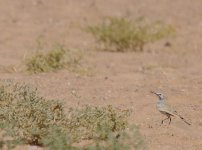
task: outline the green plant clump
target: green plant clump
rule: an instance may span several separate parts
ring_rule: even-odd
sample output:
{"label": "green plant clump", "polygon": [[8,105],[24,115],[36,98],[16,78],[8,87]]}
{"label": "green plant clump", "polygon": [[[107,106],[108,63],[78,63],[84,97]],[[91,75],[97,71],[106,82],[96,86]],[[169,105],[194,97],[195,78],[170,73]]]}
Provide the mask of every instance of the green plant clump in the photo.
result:
{"label": "green plant clump", "polygon": [[72,129],[79,132],[77,133],[82,133],[82,135],[80,135],[80,138],[85,139],[97,138],[100,139],[105,139],[110,132],[114,132],[124,130],[127,126],[127,116],[129,115],[129,111],[124,111],[116,109],[115,110],[112,106],[102,107],[98,107],[94,106],[94,107],[86,105],[81,108],[76,108],[69,110],[70,117],[69,117],[71,121],[70,127],[71,131]]}
{"label": "green plant clump", "polygon": [[63,110],[62,103],[55,100],[48,101],[41,97],[37,95],[37,90],[30,87],[31,86],[9,83],[0,85],[0,125],[8,134],[10,136],[17,140],[21,140],[28,144],[37,145],[41,145],[41,139],[49,134],[51,127],[57,126],[64,127],[66,122],[65,117]]}
{"label": "green plant clump", "polygon": [[145,44],[161,39],[170,35],[174,33],[175,31],[173,27],[168,25],[166,25],[160,22],[148,23],[145,22],[141,19],[135,21],[131,21],[127,19],[123,18],[119,18],[114,17],[110,18],[109,18],[101,24],[93,26],[88,26],[87,31],[93,35],[98,41],[98,42],[102,44],[104,50],[113,51],[121,51],[121,52],[130,50],[131,51],[142,51]]}
{"label": "green plant clump", "polygon": [[80,60],[81,60],[82,54],[77,51],[70,50],[66,50],[61,46],[57,46],[52,50],[47,53],[38,52],[34,55],[26,60],[26,70],[29,72],[34,73],[47,72],[54,71],[65,68],[70,69],[74,68],[78,65]]}
{"label": "green plant clump", "polygon": [[129,128],[129,129],[121,131],[117,134],[115,134],[111,132],[109,132],[105,140],[95,139],[88,144],[85,145],[81,147],[79,146],[75,146],[71,145],[67,146],[65,141],[67,141],[68,140],[66,135],[63,133],[56,131],[57,132],[53,132],[54,136],[50,135],[50,137],[46,139],[45,143],[48,150],[54,150],[58,149],[63,150],[146,150],[148,149],[143,139],[136,126],[133,126]]}
{"label": "green plant clump", "polygon": [[118,136],[114,136],[114,134],[108,134],[108,135],[107,139],[103,142],[98,141],[93,145],[89,145],[84,148],[84,150],[147,150],[147,147],[140,134],[136,126],[131,126],[129,129],[119,132]]}
{"label": "green plant clump", "polygon": [[[6,144],[13,147],[18,144],[26,144],[42,146],[45,148],[52,150],[58,149],[63,150],[77,150],[84,149],[88,150],[101,149],[118,149],[114,147],[123,147],[127,146],[130,138],[124,142],[118,138],[121,135],[120,139],[128,134],[123,133],[128,126],[127,119],[129,112],[128,110],[121,110],[111,107],[113,106],[102,107],[90,106],[86,105],[75,108],[69,108],[67,112],[63,109],[63,103],[56,100],[48,100],[38,95],[37,89],[32,88],[29,86],[24,84],[14,83],[12,81],[0,82],[0,129],[5,132],[4,137],[10,137],[0,141],[0,147]],[[77,145],[84,140],[92,141],[91,143],[81,148]],[[139,134],[135,134],[137,138],[134,138],[136,145],[144,145],[139,137]]]}

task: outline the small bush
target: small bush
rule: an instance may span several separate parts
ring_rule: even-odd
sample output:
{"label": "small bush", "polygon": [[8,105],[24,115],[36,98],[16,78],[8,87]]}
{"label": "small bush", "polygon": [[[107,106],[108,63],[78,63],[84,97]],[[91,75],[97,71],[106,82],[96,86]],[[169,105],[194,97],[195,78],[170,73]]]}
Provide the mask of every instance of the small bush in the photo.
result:
{"label": "small bush", "polygon": [[174,28],[170,26],[162,24],[163,23],[157,22],[148,24],[142,20],[141,19],[137,20],[134,22],[124,18],[109,18],[109,19],[101,24],[94,26],[88,26],[87,31],[93,35],[98,41],[98,42],[102,44],[105,50],[112,51],[121,51],[121,52],[129,50],[132,51],[142,51],[145,44],[169,36],[169,35],[174,33]]}
{"label": "small bush", "polygon": [[136,126],[132,126],[126,130],[119,132],[118,136],[113,134],[114,133],[108,134],[106,141],[101,141],[99,140],[92,144],[85,147],[84,150],[147,150],[147,147],[145,143]]}
{"label": "small bush", "polygon": [[71,139],[65,134],[64,133],[59,131],[53,132],[54,136],[50,135],[49,138],[46,138],[46,142],[43,142],[46,144],[46,148],[49,150],[54,150],[58,149],[63,150],[107,150],[147,150],[147,147],[145,143],[136,126],[133,126],[128,129],[121,131],[117,134],[113,133],[114,132],[109,132],[105,140],[99,139],[93,139],[90,143],[83,146],[84,147],[76,146],[79,144],[69,144],[71,143]]}
{"label": "small bush", "polygon": [[10,83],[6,85],[0,85],[0,124],[3,129],[8,133],[8,135],[14,138],[14,140],[20,139],[20,140],[32,145],[41,145],[41,138],[49,134],[49,129],[55,126],[60,126],[65,127],[66,120],[62,105],[59,101],[53,100],[48,101],[41,97],[37,95],[37,90],[32,88],[27,85],[14,84]]}
{"label": "small bush", "polygon": [[[77,146],[77,143],[83,140],[92,140],[92,144],[85,146],[85,149],[112,149],[117,149],[117,145],[120,149],[123,144],[123,140],[117,141],[118,136],[126,136],[122,133],[128,127],[127,118],[129,114],[129,110],[122,110],[116,109],[111,106],[103,107],[89,106],[87,105],[76,108],[71,108],[66,112],[64,111],[63,104],[57,100],[48,100],[38,95],[37,89],[36,89],[24,84],[14,83],[10,81],[5,82],[0,82],[0,128],[7,134],[4,136],[9,137],[9,140],[0,140],[0,148],[5,144],[11,148],[12,148],[18,144],[26,144],[42,146],[51,150],[59,149],[62,150],[70,149],[75,150],[83,149]],[[138,143],[142,140],[137,139],[133,139]]]}
{"label": "small bush", "polygon": [[72,145],[73,141],[74,142],[71,137],[71,135],[65,132],[61,132],[63,131],[57,127],[56,128],[52,128],[50,134],[42,139],[42,141],[44,145],[47,148],[45,149],[52,150],[72,150],[77,148],[73,146]]}
{"label": "small bush", "polygon": [[61,46],[57,46],[52,50],[47,53],[38,52],[34,55],[26,60],[26,69],[28,72],[35,73],[46,72],[53,71],[65,68],[70,69],[74,68],[78,65],[80,60],[82,56],[78,51],[66,50]]}
{"label": "small bush", "polygon": [[70,114],[69,119],[71,124],[69,124],[69,128],[76,131],[76,132],[80,133],[79,137],[82,139],[93,139],[91,138],[105,139],[110,132],[113,132],[120,131],[126,128],[128,124],[127,123],[127,118],[129,114],[129,110],[124,111],[116,109],[111,106],[103,107],[95,107],[86,105],[80,108],[75,108],[70,110],[69,113]]}

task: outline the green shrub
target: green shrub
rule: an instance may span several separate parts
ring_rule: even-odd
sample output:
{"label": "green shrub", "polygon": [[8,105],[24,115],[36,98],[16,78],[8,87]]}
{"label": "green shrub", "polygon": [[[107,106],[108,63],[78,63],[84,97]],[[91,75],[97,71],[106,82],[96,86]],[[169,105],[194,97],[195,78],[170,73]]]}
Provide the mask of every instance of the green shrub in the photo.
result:
{"label": "green shrub", "polygon": [[3,129],[8,133],[8,135],[14,138],[14,140],[19,139],[24,142],[29,144],[40,145],[42,144],[40,140],[45,136],[49,134],[49,129],[55,126],[60,126],[65,127],[66,120],[65,115],[63,109],[62,103],[55,100],[48,101],[41,97],[37,95],[37,90],[30,87],[27,85],[14,84],[10,83],[6,85],[0,85],[0,124]]}
{"label": "green shrub", "polygon": [[[0,140],[0,147],[7,145],[10,149],[19,144],[26,144],[42,146],[51,150],[57,149],[64,150],[68,149],[72,150],[89,149],[115,149],[123,147],[123,140],[117,141],[117,137],[121,135],[120,139],[126,135],[124,130],[128,127],[127,118],[130,112],[127,110],[121,110],[111,107],[113,106],[102,107],[90,106],[86,105],[75,108],[69,108],[67,112],[64,111],[63,104],[57,100],[48,100],[38,95],[38,91],[36,89],[24,84],[14,83],[10,80],[5,82],[0,82],[0,128],[7,134],[4,136],[9,137],[9,140]],[[82,148],[76,145],[83,140],[93,140],[92,144],[88,145]],[[133,139],[139,144],[139,139]]]}
{"label": "green shrub", "polygon": [[128,124],[127,123],[127,118],[129,114],[129,110],[124,111],[113,108],[112,106],[102,107],[90,106],[86,105],[79,108],[75,108],[70,110],[69,113],[70,114],[69,119],[71,124],[69,124],[69,128],[72,130],[78,131],[78,133],[80,133],[79,137],[83,139],[93,139],[91,138],[105,139],[110,132],[113,132],[120,131],[126,128]]}
{"label": "green shrub", "polygon": [[92,144],[85,147],[84,150],[147,150],[147,147],[142,137],[139,132],[137,127],[136,126],[132,126],[126,130],[119,132],[118,136],[113,134],[114,133],[108,134],[108,135],[107,139],[105,141],[101,141],[99,140]]}
{"label": "green shrub", "polygon": [[42,142],[45,147],[49,150],[68,150],[66,149],[71,150],[75,149],[77,148],[72,146],[72,145],[74,141],[72,140],[71,135],[65,132],[61,132],[63,131],[57,127],[53,128],[52,127],[50,134],[47,136],[43,138],[42,137]]}
{"label": "green shrub", "polygon": [[63,132],[57,131],[50,133],[53,134],[48,137],[50,138],[46,138],[45,145],[48,150],[54,150],[58,149],[63,150],[107,150],[147,150],[147,147],[145,143],[136,126],[134,126],[127,129],[121,131],[117,134],[118,133],[109,132],[105,140],[99,139],[92,139],[94,140],[90,142],[90,144],[85,145],[82,147],[78,146],[75,144],[69,144],[71,143],[71,139],[65,134]]}
{"label": "green shrub", "polygon": [[175,32],[174,28],[170,26],[162,24],[161,22],[147,23],[140,19],[135,21],[134,22],[124,18],[117,18],[113,17],[115,18],[108,18],[107,21],[106,21],[101,24],[93,26],[88,26],[87,31],[93,35],[98,41],[98,42],[102,44],[105,50],[112,51],[128,51],[126,50],[135,51],[142,51],[145,44],[151,42],[158,40],[162,38],[166,37]]}
{"label": "green shrub", "polygon": [[71,50],[66,50],[61,46],[57,46],[52,50],[47,53],[38,52],[34,55],[26,60],[26,69],[28,72],[35,73],[46,72],[53,71],[65,68],[70,69],[74,68],[78,65],[80,60],[82,56],[80,52]]}

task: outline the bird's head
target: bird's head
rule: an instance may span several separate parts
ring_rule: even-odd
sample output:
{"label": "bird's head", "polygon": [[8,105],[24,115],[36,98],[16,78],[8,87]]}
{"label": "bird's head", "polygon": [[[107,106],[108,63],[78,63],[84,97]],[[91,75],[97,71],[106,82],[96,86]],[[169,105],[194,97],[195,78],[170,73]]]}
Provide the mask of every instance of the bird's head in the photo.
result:
{"label": "bird's head", "polygon": [[162,93],[158,92],[151,91],[151,93],[152,93],[158,96],[160,100],[163,100],[164,99],[164,95]]}

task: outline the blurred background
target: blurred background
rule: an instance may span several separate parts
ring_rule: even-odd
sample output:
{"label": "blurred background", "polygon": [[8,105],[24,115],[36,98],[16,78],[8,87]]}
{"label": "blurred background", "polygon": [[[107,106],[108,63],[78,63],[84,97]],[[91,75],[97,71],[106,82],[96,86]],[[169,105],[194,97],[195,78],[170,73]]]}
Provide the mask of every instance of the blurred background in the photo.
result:
{"label": "blurred background", "polygon": [[[202,40],[202,17],[201,13],[202,7],[202,0],[177,0],[173,1],[169,0],[0,0],[0,79],[10,79],[31,84],[39,89],[41,95],[47,98],[65,99],[67,107],[74,106],[78,104],[88,104],[101,106],[109,104],[115,107],[133,110],[128,122],[136,124],[139,128],[148,146],[152,150],[168,150],[175,149],[182,150],[186,149],[195,150],[200,150],[202,146],[201,136],[202,124],[202,80],[201,76],[202,72]],[[189,128],[185,126],[177,119],[173,121],[174,125],[167,127],[160,127],[159,124],[162,116],[155,110],[156,99],[149,92],[152,90],[157,90],[163,92],[169,99],[170,104],[176,106],[177,110],[192,122],[193,126]]]}

